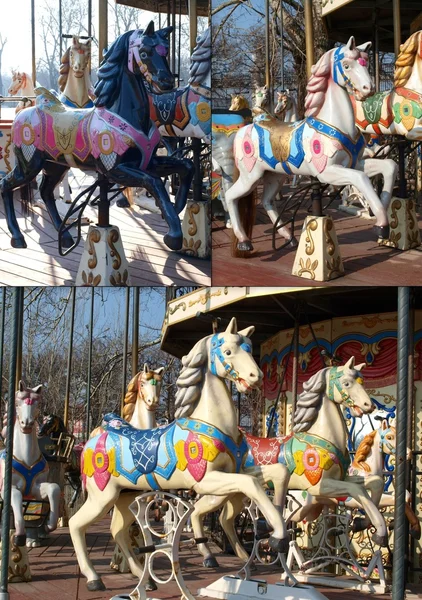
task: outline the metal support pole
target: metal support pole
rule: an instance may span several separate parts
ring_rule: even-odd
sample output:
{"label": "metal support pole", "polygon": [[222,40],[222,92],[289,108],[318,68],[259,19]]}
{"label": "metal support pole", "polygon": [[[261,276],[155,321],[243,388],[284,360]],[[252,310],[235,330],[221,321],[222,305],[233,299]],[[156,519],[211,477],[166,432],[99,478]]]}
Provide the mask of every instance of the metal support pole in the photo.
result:
{"label": "metal support pole", "polygon": [[5,455],[3,490],[3,505],[1,529],[2,545],[2,554],[0,578],[0,600],[9,600],[8,585],[8,577],[9,559],[10,551],[9,542],[11,499],[12,468],[13,446],[13,434],[15,418],[15,393],[16,367],[18,347],[20,312],[20,307],[23,302],[23,287],[13,287],[12,304],[9,373],[7,417],[7,431]]}
{"label": "metal support pole", "polygon": [[110,227],[110,204],[108,200],[108,181],[103,174],[98,174],[98,181],[100,192],[100,198],[98,204],[98,221],[97,225],[100,227]]}
{"label": "metal support pole", "polygon": [[134,377],[138,371],[138,360],[139,338],[139,312],[140,306],[139,287],[136,286],[132,288],[133,290],[133,304],[132,327],[132,377]]}
{"label": "metal support pole", "polygon": [[281,46],[280,50],[281,50],[280,54],[281,66],[281,89],[284,90],[285,83],[284,72],[284,24],[283,5],[283,1],[281,0],[280,5],[281,5],[280,18],[280,30]]}
{"label": "metal support pole", "polygon": [[400,53],[401,37],[401,28],[400,5],[400,0],[393,0],[393,12],[394,34],[394,48],[396,59]]}
{"label": "metal support pole", "polygon": [[35,46],[35,0],[31,0],[31,41],[32,63],[32,75],[33,85],[36,86],[36,69]]}
{"label": "metal support pole", "polygon": [[86,398],[87,399],[86,406],[86,439],[88,439],[90,431],[90,421],[91,399],[91,386],[92,356],[93,334],[94,308],[95,294],[95,290],[93,286],[91,289],[90,316],[89,331],[88,365]]}
{"label": "metal support pole", "polygon": [[298,385],[297,377],[298,371],[299,349],[299,323],[300,322],[296,321],[293,336],[293,348],[292,381],[292,414],[294,414],[296,406],[297,393]]}
{"label": "metal support pole", "polygon": [[123,346],[123,356],[122,367],[123,371],[122,378],[122,387],[121,410],[121,416],[123,416],[124,399],[126,392],[127,368],[128,346],[129,323],[130,317],[130,287],[126,287],[125,319],[124,341]]}
{"label": "metal support pole", "polygon": [[[89,39],[91,39],[92,35],[92,0],[88,0],[88,21],[87,34]],[[89,71],[89,74],[91,74],[91,67],[92,67],[91,63],[91,59],[90,58],[88,67]]]}
{"label": "metal support pole", "polygon": [[237,400],[238,418],[238,426],[240,426],[241,418],[241,394],[237,389]]}
{"label": "metal support pole", "polygon": [[64,405],[64,415],[63,419],[66,427],[68,426],[69,414],[70,395],[71,373],[72,368],[73,348],[74,324],[75,311],[76,299],[76,287],[71,288],[71,306],[70,325],[69,334],[68,355],[67,364],[66,383]]}
{"label": "metal support pole", "polygon": [[23,329],[24,297],[23,287],[22,290],[22,294],[19,295],[19,317],[17,333],[17,345],[16,368],[15,381],[14,383],[16,391],[19,386],[19,382],[22,378],[23,372],[22,362],[23,358],[22,356],[23,340]]}
{"label": "metal support pole", "polygon": [[99,18],[99,64],[101,64],[103,56],[103,51],[107,48],[108,42],[108,0],[99,0],[98,8]]}
{"label": "metal support pole", "polygon": [[62,33],[63,35],[62,16],[62,0],[59,0],[59,44],[60,60],[62,59],[63,53],[63,40]]}
{"label": "metal support pole", "polygon": [[4,351],[4,330],[5,324],[6,304],[6,300],[7,288],[3,286],[2,299],[2,309],[0,325],[0,401],[2,398],[3,369]]}
{"label": "metal support pole", "polygon": [[380,67],[379,44],[379,40],[378,17],[378,9],[375,9],[374,12],[374,76],[375,80],[376,92],[380,92]]}
{"label": "metal support pole", "polygon": [[321,184],[318,182],[312,186],[311,196],[312,202],[312,215],[315,217],[319,217],[323,216],[322,203]]}
{"label": "metal support pole", "polygon": [[308,79],[311,75],[311,68],[314,63],[314,42],[313,29],[312,6],[312,0],[304,0],[305,26],[306,55],[307,75]]}
{"label": "metal support pole", "polygon": [[176,0],[172,0],[172,23],[173,30],[171,40],[171,68],[173,75],[176,70]]}
{"label": "metal support pole", "polygon": [[197,31],[197,0],[188,0],[189,25],[190,53],[192,54],[193,50],[196,45]]}
{"label": "metal support pole", "polygon": [[[270,4],[269,0],[265,0],[265,84],[269,89],[271,85],[270,58]],[[271,106],[270,111],[271,113]]]}
{"label": "metal support pole", "polygon": [[392,584],[392,600],[404,600],[405,596],[406,572],[406,565],[405,561],[407,541],[405,517],[406,473],[407,436],[408,384],[408,354],[409,332],[409,287],[398,287],[398,330],[397,353],[398,358],[397,371],[396,436],[397,434],[395,473],[394,544]]}

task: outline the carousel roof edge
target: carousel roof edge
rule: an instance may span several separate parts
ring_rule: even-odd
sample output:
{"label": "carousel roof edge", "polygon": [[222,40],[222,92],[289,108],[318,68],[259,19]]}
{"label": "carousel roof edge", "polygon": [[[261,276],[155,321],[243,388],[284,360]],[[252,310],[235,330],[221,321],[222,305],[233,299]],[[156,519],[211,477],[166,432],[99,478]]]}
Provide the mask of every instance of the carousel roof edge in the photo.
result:
{"label": "carousel roof edge", "polygon": [[[162,13],[167,14],[169,9],[169,2],[166,0],[115,0],[115,3],[126,6],[148,11],[155,13]],[[208,0],[197,0],[197,16],[204,17],[209,16],[209,5]],[[175,13],[184,15],[188,14],[187,3],[177,3]]]}

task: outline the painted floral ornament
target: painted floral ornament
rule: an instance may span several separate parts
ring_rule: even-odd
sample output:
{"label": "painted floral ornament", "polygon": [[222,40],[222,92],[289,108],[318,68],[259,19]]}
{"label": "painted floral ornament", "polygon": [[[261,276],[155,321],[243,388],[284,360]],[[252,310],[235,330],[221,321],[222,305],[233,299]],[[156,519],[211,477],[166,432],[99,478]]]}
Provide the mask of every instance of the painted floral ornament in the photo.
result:
{"label": "painted floral ornament", "polygon": [[248,172],[251,172],[256,163],[257,159],[254,143],[251,136],[252,126],[253,125],[247,127],[245,134],[241,143],[242,145],[243,153],[242,160],[245,165]]}
{"label": "painted floral ornament", "polygon": [[308,163],[312,163],[320,174],[325,169],[328,158],[333,156],[335,152],[342,149],[342,145],[337,141],[321,134],[315,131],[310,139],[306,137],[303,140],[303,144],[305,152],[305,158]]}
{"label": "painted floral ornament", "polygon": [[315,485],[320,481],[323,470],[329,470],[332,466],[334,464],[338,462],[334,455],[323,449],[313,447],[308,444],[304,451],[300,450],[296,451],[293,456],[295,461],[295,473],[300,476],[304,474],[312,486]]}
{"label": "painted floral ornament", "polygon": [[417,103],[409,99],[405,99],[400,102],[394,104],[393,108],[394,114],[394,118],[395,122],[399,123],[403,123],[404,127],[409,131],[414,127],[415,120],[422,118],[422,106]]}
{"label": "painted floral ornament", "polygon": [[94,449],[88,447],[83,454],[82,460],[83,458],[82,472],[83,480],[87,477],[93,477],[98,488],[102,491],[104,490],[110,479],[111,475],[118,476],[119,474],[116,470],[115,448],[113,447],[106,451],[106,442],[108,434],[105,431],[99,438]]}
{"label": "painted floral ornament", "polygon": [[220,452],[225,452],[225,447],[223,443],[216,439],[212,439],[202,435],[190,432],[185,440],[179,440],[175,445],[176,456],[178,460],[177,464],[177,468],[183,471],[187,469],[189,473],[193,476],[196,481],[201,481],[205,474],[207,466],[207,461],[213,462]]}

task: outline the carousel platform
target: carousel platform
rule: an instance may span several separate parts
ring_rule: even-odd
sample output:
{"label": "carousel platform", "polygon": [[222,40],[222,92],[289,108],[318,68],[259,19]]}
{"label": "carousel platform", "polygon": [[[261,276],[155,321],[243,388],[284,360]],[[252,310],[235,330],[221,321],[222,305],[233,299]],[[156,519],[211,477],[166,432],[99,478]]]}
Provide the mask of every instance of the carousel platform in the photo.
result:
{"label": "carousel platform", "polygon": [[[13,249],[10,244],[10,234],[7,228],[3,202],[0,202],[0,285],[45,286],[74,285],[83,249],[83,243],[88,231],[88,226],[83,228],[83,238],[77,248],[65,257],[60,256],[58,249],[57,235],[43,202],[35,195],[35,202],[29,209],[29,214],[24,216],[20,202],[15,199],[15,208],[19,225],[28,245],[27,249]],[[166,229],[160,214],[138,206],[128,209],[112,204],[110,211],[110,222],[119,227],[121,234],[133,285],[147,286],[162,285],[210,285],[211,266],[209,261],[173,252],[167,249],[163,241],[163,235]],[[72,174],[70,181],[73,198],[85,186],[89,185],[91,178],[84,176],[84,180]],[[96,209],[89,207],[84,212],[85,221],[96,222]],[[62,217],[66,214],[69,205],[60,200],[56,203]]]}
{"label": "carousel platform", "polygon": [[[79,571],[68,529],[62,528],[53,533],[44,547],[30,549],[29,554],[32,576],[32,582],[8,584],[11,600],[25,600],[41,598],[45,600],[107,600],[118,594],[129,594],[137,584],[130,574],[120,574],[110,570],[109,564],[114,548],[114,543],[110,534],[110,517],[106,517],[93,528],[88,529],[87,544],[90,555],[107,588],[105,592],[87,592],[85,584],[85,579],[79,576]],[[236,573],[242,565],[238,559],[220,552],[217,546],[212,546],[220,565],[219,569],[207,569],[202,566],[202,556],[194,549],[183,549],[181,553],[181,566],[186,583],[192,594],[196,596],[199,588],[205,587],[221,576]],[[330,600],[362,600],[374,596],[360,592],[349,590],[339,590],[318,586],[318,590]],[[169,600],[180,598],[180,591],[173,580],[165,586],[161,586],[157,591],[150,593],[151,597]],[[254,574],[254,578],[264,578],[271,583],[279,582],[280,576],[278,571],[270,567],[260,567]],[[167,576],[169,563],[157,560],[157,574],[163,579]],[[392,596],[387,594],[375,596],[379,600],[386,600]],[[416,589],[408,597],[414,600],[419,596]]]}
{"label": "carousel platform", "polygon": [[[350,215],[330,207],[324,213],[333,217],[345,272],[345,276],[324,283],[324,286],[391,285],[400,286],[413,285],[422,279],[422,247],[403,252],[392,248],[377,246],[372,229],[373,220]],[[272,225],[265,211],[259,205],[253,235],[254,250],[249,258],[233,258],[231,254],[232,232],[225,228],[222,218],[214,218],[212,235],[213,253],[212,281],[214,286],[224,285],[228,282],[233,286],[242,286],[246,285],[267,286],[279,285],[284,286],[321,286],[321,282],[293,276],[292,271],[296,248],[289,248],[273,251],[272,246]],[[303,222],[308,213],[304,210],[299,210],[297,217],[295,231],[296,238],[299,240]],[[281,236],[277,236],[276,241],[278,247],[284,242]],[[419,228],[422,228],[422,217],[418,216]]]}

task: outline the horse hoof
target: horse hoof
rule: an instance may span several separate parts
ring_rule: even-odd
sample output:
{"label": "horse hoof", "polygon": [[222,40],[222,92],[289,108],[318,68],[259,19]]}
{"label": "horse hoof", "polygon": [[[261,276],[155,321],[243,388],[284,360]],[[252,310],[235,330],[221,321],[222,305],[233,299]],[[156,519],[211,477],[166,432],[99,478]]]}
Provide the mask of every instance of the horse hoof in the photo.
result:
{"label": "horse hoof", "polygon": [[207,568],[218,568],[219,566],[219,564],[215,558],[215,557],[212,556],[212,557],[205,558],[203,562],[203,566]]}
{"label": "horse hoof", "polygon": [[410,530],[410,534],[412,538],[416,540],[420,540],[421,538],[421,531],[419,528],[415,529],[411,528]]}
{"label": "horse hoof", "polygon": [[353,520],[351,529],[353,533],[355,533],[363,531],[367,529],[370,524],[366,518],[360,518],[358,517]]}
{"label": "horse hoof", "polygon": [[383,535],[382,536],[375,533],[372,536],[372,540],[373,542],[381,547],[388,547],[388,536],[387,534]]}
{"label": "horse hoof", "polygon": [[230,220],[228,220],[225,225],[227,229],[232,229],[232,224]]}
{"label": "horse hoof", "polygon": [[378,238],[379,239],[388,240],[389,238],[389,234],[390,230],[389,225],[382,226],[378,226],[374,225],[373,229]]}
{"label": "horse hoof", "polygon": [[19,547],[25,546],[26,544],[26,534],[23,534],[19,535],[14,535],[13,540],[14,544]]}
{"label": "horse hoof", "polygon": [[278,553],[282,553],[285,554],[288,552],[289,548],[289,539],[288,537],[281,539],[275,538],[274,536],[270,536],[268,543],[269,543],[270,548]]}
{"label": "horse hoof", "polygon": [[130,204],[126,198],[125,197],[123,198],[119,198],[121,199],[117,200],[116,205],[120,208],[130,208],[131,205]]}
{"label": "horse hoof", "polygon": [[106,589],[105,585],[104,584],[101,579],[97,579],[99,580],[95,580],[87,582],[87,587],[88,591],[105,591]]}
{"label": "horse hoof", "polygon": [[18,238],[12,237],[11,242],[11,246],[14,248],[27,248],[27,245],[23,236]]}
{"label": "horse hoof", "polygon": [[181,249],[183,245],[183,237],[182,233],[178,233],[180,234],[166,234],[164,237],[164,242],[167,246],[169,248],[172,250],[176,251]]}
{"label": "horse hoof", "polygon": [[150,578],[149,578],[145,585],[145,590],[148,591],[153,591],[157,590],[157,586],[155,582]]}
{"label": "horse hoof", "polygon": [[248,240],[243,242],[238,242],[237,247],[238,250],[241,251],[253,251],[253,247],[252,243]]}

